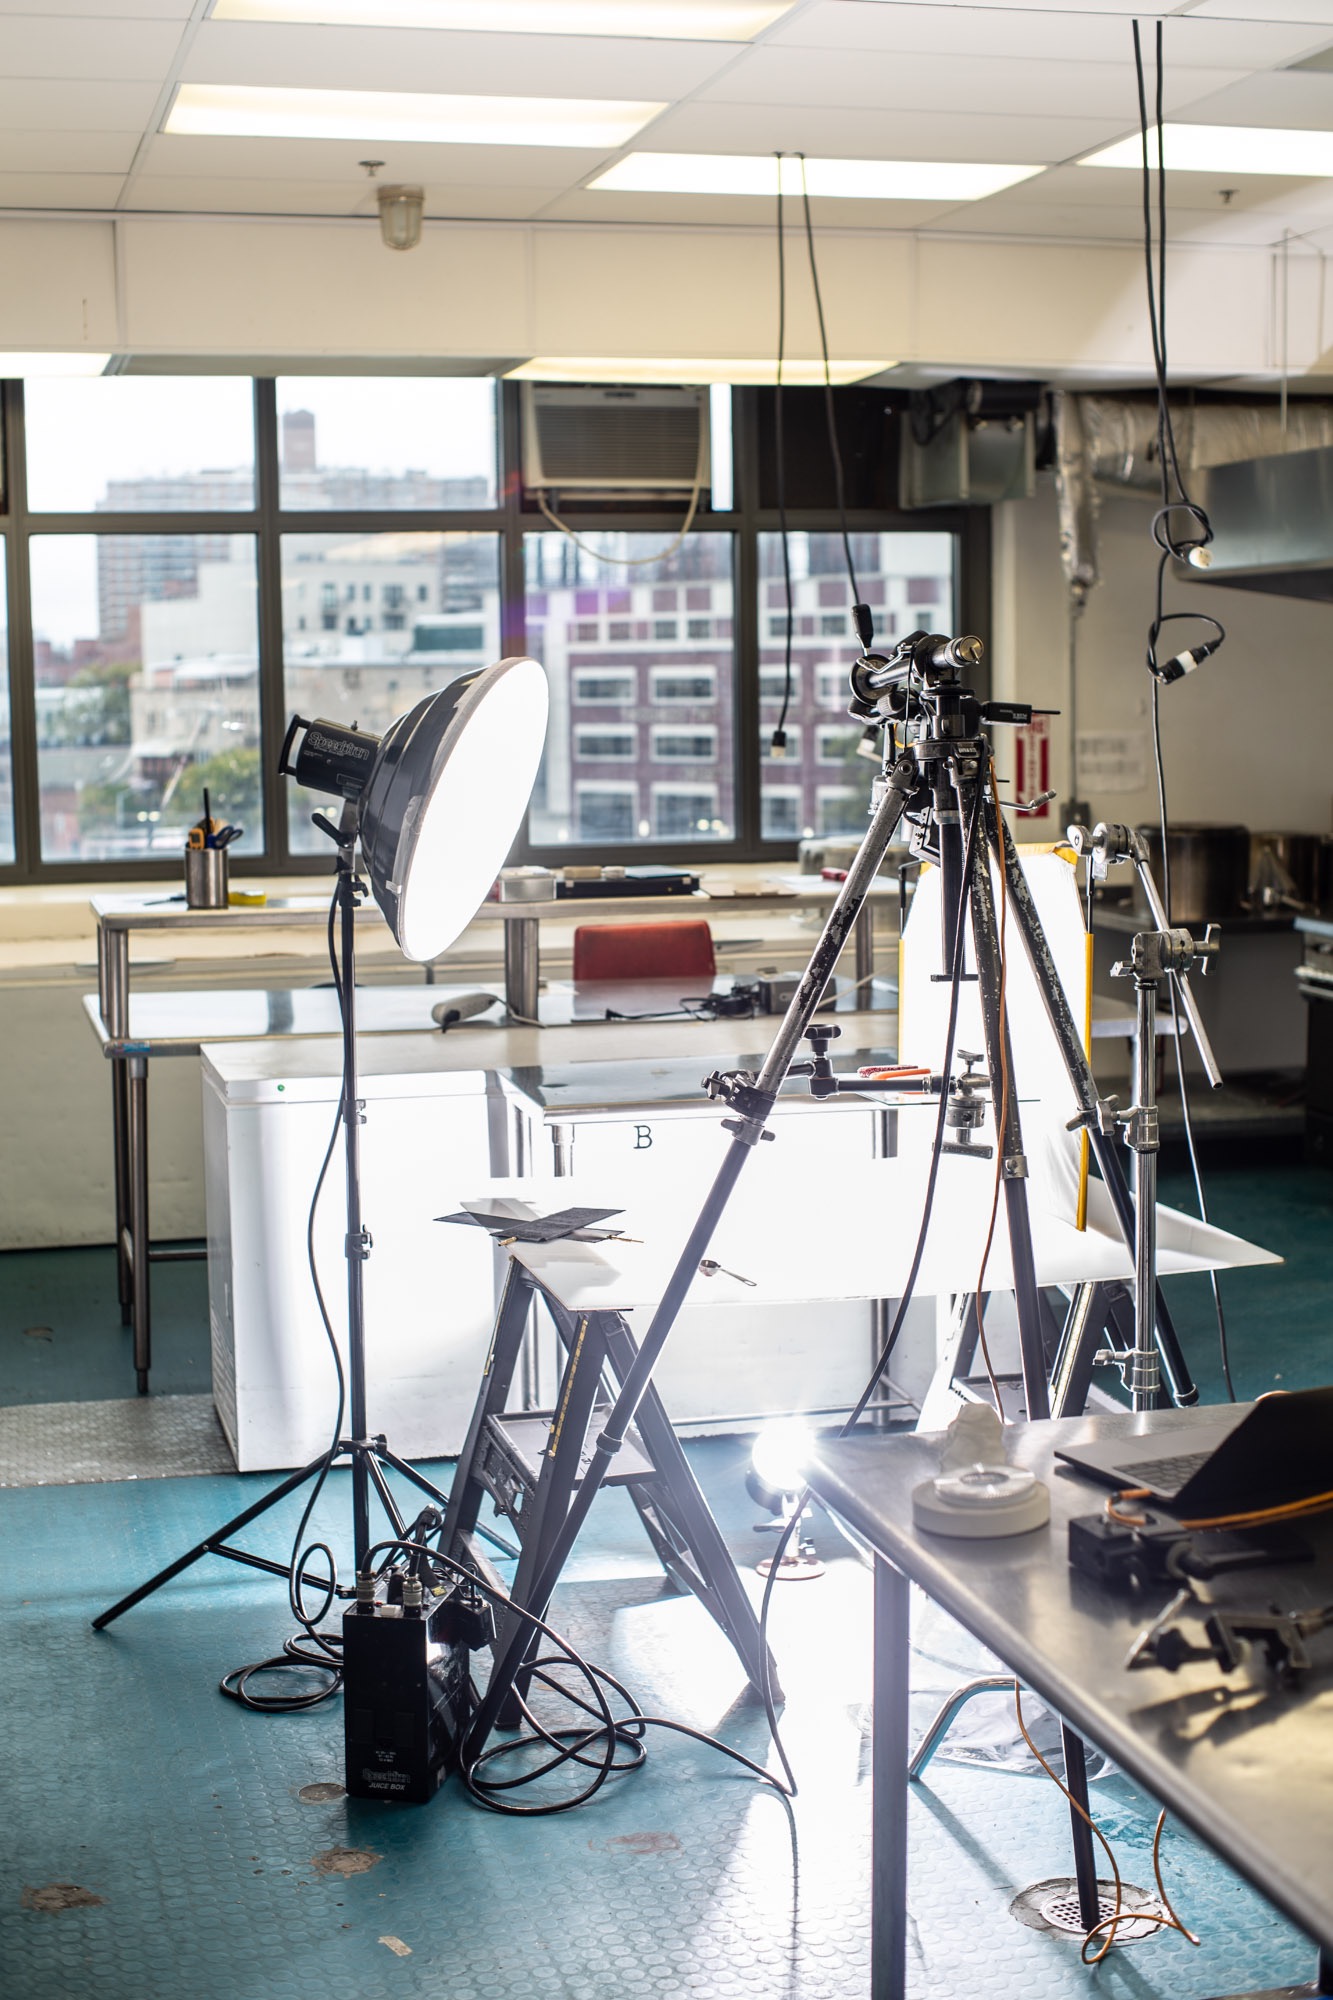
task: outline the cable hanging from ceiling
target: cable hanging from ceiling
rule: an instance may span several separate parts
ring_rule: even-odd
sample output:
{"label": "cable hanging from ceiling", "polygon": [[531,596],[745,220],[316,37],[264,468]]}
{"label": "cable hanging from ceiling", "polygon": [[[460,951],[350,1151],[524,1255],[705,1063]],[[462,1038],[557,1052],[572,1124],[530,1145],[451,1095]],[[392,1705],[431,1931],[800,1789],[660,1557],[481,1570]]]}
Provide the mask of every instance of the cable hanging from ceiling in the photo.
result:
{"label": "cable hanging from ceiling", "polygon": [[[1155,23],[1155,96],[1153,118],[1149,116],[1146,71],[1139,20],[1133,20],[1132,33],[1140,119],[1143,231],[1147,301],[1157,400],[1157,441],[1160,503],[1150,528],[1158,554],[1153,615],[1147,636],[1146,663],[1150,679],[1151,725],[1162,853],[1162,891],[1168,926],[1172,910],[1168,812],[1160,710],[1161,689],[1193,670],[1222,645],[1227,633],[1218,619],[1203,611],[1165,611],[1163,598],[1169,561],[1206,569],[1214,531],[1206,510],[1192,498],[1181,471],[1168,393],[1166,245],[1167,241],[1166,169],[1163,112],[1164,82],[1163,23]],[[1208,1222],[1208,1211],[1198,1159],[1183,1058],[1180,996],[1176,974],[1171,974],[1174,1058],[1189,1159],[1201,1220]],[[1162,662],[1158,650],[1163,627],[1176,621],[1193,621],[1208,627],[1212,636]],[[1222,1372],[1229,1400],[1236,1401],[1230,1366],[1227,1331],[1218,1275],[1210,1273]],[[1151,142],[1154,132],[1157,176],[1155,242]]]}

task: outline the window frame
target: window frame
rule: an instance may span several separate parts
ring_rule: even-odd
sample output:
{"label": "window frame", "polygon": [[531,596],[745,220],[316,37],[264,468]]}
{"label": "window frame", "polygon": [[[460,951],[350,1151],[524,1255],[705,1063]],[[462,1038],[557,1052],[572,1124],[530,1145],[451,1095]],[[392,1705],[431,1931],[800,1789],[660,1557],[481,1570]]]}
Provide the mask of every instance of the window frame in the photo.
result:
{"label": "window frame", "polygon": [[[499,545],[501,651],[508,656],[526,651],[523,538],[544,528],[538,505],[521,487],[519,384],[497,384],[497,502],[493,508],[449,510],[295,510],[280,506],[277,382],[273,375],[252,378],[256,496],[254,510],[33,514],[27,504],[23,383],[0,380],[3,460],[0,464],[0,529],[5,567],[15,859],[0,865],[0,885],[175,881],[180,867],[172,857],[99,861],[42,859],[40,847],[40,805],[28,544],[35,534],[218,534],[255,536],[257,554],[260,751],[263,774],[263,853],[232,856],[234,876],[327,875],[331,857],[291,852],[288,840],[286,791],[273,773],[289,718],[284,695],[280,551],[282,535],[458,530],[495,534]],[[775,508],[759,506],[759,414],[764,391],[733,391],[734,508],[699,507],[691,530],[732,538],[733,759],[734,835],[679,844],[649,836],[626,846],[579,842],[537,845],[521,833],[511,858],[550,865],[670,858],[678,851],[693,864],[780,860],[795,854],[797,842],[762,838],[760,798],[763,762],[759,653],[769,607],[760,605],[759,536],[781,527]],[[951,533],[955,543],[955,602],[948,623],[951,631],[990,630],[990,514],[987,508],[938,508],[913,512],[848,509],[850,534],[930,530]],[[570,496],[562,511],[579,533],[622,530],[661,536],[664,545],[680,530],[679,512],[630,502],[582,507]],[[792,532],[837,533],[839,517],[831,508],[801,506],[799,491],[788,494],[787,525]],[[973,683],[984,698],[990,682],[985,669]]]}

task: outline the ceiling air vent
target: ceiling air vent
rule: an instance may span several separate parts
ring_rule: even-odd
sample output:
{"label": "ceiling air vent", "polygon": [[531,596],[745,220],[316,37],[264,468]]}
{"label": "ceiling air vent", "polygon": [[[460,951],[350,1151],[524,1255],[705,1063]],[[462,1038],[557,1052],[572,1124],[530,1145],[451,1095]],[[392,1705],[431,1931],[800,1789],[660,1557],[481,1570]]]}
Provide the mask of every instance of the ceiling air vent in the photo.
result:
{"label": "ceiling air vent", "polygon": [[707,483],[709,464],[708,388],[570,387],[523,383],[523,469],[526,488],[604,494],[682,492]]}

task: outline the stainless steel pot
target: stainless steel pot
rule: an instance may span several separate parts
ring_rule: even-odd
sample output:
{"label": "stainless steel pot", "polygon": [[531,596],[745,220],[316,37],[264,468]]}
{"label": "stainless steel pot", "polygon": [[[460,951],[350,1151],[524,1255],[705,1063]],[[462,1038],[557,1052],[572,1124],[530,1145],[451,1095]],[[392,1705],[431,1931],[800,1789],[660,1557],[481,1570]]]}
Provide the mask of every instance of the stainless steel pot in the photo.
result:
{"label": "stainless steel pot", "polygon": [[[1243,914],[1250,880],[1250,832],[1245,826],[1202,823],[1174,823],[1169,829],[1167,851],[1170,867],[1170,918],[1174,924],[1197,925]],[[1159,828],[1140,825],[1138,831],[1147,844],[1153,874],[1164,897],[1168,891]],[[1136,886],[1136,911],[1146,919],[1148,913]]]}
{"label": "stainless steel pot", "polygon": [[[1314,908],[1324,908],[1333,892],[1333,841],[1329,836],[1303,831],[1258,832],[1251,836],[1251,880],[1252,902],[1273,904],[1277,899],[1271,892],[1276,871],[1264,864],[1266,855],[1277,861],[1280,870],[1290,881],[1296,902]],[[1271,891],[1266,898],[1262,892],[1266,886]]]}

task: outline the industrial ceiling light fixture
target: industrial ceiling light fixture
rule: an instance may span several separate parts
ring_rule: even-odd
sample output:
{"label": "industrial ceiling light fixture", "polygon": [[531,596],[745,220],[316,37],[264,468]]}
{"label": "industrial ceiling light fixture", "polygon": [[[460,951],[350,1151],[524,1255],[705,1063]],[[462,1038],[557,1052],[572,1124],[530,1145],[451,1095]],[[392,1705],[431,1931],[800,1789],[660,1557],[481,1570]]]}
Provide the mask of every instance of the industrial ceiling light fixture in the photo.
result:
{"label": "industrial ceiling light fixture", "polygon": [[424,191],[420,186],[387,184],[378,186],[376,191],[382,242],[392,250],[405,251],[417,246],[421,238],[424,206]]}

